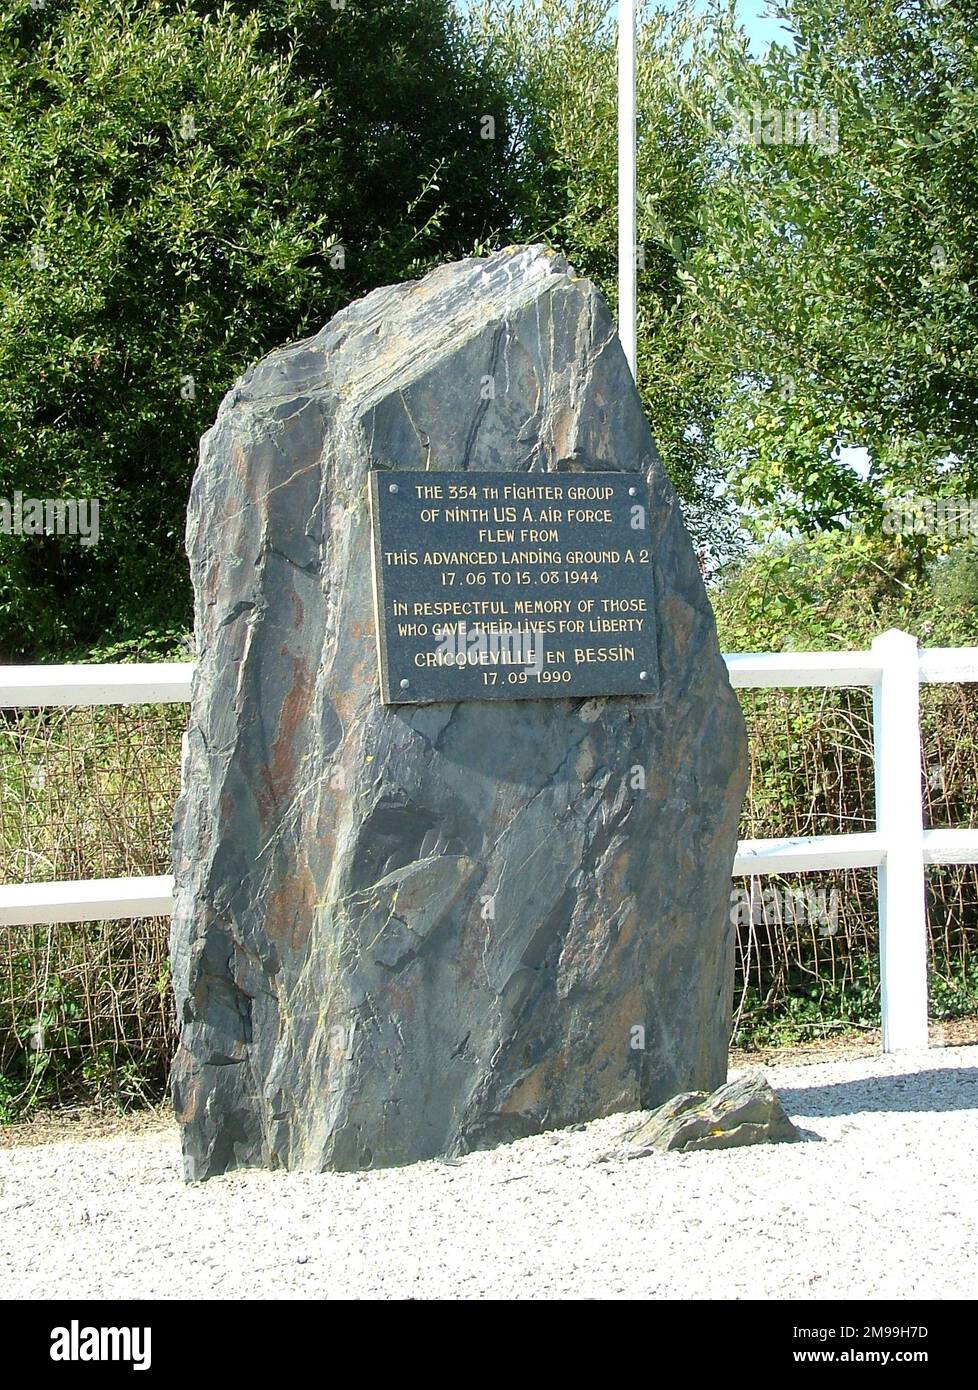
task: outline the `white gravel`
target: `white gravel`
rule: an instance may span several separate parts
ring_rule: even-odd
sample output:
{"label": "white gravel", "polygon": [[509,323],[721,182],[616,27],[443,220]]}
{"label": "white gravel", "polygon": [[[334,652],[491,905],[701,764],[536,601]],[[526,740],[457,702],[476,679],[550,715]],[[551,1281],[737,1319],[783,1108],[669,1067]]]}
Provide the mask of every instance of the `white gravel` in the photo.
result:
{"label": "white gravel", "polygon": [[763,1069],[810,1140],[800,1144],[626,1160],[600,1161],[635,1117],[616,1116],[581,1129],[544,1135],[454,1163],[434,1162],[358,1175],[249,1172],[195,1186],[183,1184],[174,1131],[0,1151],[0,1293],[13,1298],[830,1298],[973,1298],[978,1237],[978,1046],[923,1053]]}

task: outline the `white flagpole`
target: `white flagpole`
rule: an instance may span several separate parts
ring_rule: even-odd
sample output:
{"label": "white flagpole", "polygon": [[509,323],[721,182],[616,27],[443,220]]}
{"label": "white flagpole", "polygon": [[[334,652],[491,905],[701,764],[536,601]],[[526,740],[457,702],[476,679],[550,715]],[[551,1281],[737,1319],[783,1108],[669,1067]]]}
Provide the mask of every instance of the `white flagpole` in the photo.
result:
{"label": "white flagpole", "polygon": [[636,282],[637,228],[636,205],[636,96],[635,63],[636,29],[635,0],[618,0],[618,227],[619,335],[632,375],[636,376],[637,348],[637,297]]}

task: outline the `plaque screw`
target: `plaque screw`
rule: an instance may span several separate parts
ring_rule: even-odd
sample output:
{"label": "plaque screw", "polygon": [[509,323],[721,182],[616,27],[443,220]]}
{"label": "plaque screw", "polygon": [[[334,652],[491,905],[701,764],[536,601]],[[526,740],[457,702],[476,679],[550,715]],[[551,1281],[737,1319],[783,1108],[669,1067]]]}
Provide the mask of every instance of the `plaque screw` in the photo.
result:
{"label": "plaque screw", "polygon": [[628,496],[633,496],[637,495],[637,489],[634,487],[629,487],[628,492]]}
{"label": "plaque screw", "polygon": [[398,485],[393,483],[389,485],[389,493],[396,494],[399,490]]}
{"label": "plaque screw", "polygon": [[640,671],[640,680],[644,681],[648,679],[648,671]]}
{"label": "plaque screw", "polygon": [[400,682],[400,689],[408,689],[410,686],[410,682],[407,678],[403,678]]}

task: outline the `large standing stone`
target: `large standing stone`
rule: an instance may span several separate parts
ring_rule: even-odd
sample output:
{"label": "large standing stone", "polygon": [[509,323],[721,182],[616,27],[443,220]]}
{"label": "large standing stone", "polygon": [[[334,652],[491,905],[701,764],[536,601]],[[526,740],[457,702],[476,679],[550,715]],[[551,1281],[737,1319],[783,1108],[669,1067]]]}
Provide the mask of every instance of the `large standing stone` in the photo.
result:
{"label": "large standing stone", "polygon": [[[730,873],[745,778],[745,730],[715,639],[714,622],[673,489],[658,458],[607,309],[594,288],[551,252],[531,246],[439,268],[419,282],[380,289],[343,311],[315,337],[270,354],[233,387],[203,443],[188,520],[199,657],[175,848],[174,976],[182,1040],[172,1076],[189,1178],[244,1165],[355,1169],[445,1155],[622,1110],[647,1109],[684,1089],[712,1089],[725,1078],[732,984]],[[372,467],[532,471],[624,470],[649,476],[661,687],[653,696],[383,707],[378,700],[366,474]]]}

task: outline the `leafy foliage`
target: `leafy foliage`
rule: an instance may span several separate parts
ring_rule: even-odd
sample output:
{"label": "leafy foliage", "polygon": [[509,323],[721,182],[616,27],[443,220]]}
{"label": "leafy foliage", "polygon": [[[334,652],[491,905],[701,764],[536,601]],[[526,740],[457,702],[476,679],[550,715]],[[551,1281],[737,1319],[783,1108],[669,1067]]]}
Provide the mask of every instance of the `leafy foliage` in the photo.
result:
{"label": "leafy foliage", "polygon": [[[713,594],[721,645],[726,650],[860,650],[889,626],[918,634],[928,646],[978,645],[978,550],[963,547],[920,564],[920,556],[886,538],[844,531],[762,546],[730,570]],[[758,691],[743,701],[751,745],[752,777],[743,836],[854,832],[872,826],[872,713],[868,692],[839,689],[814,692]],[[746,1045],[789,1044],[848,1027],[876,1027],[879,1023],[876,884],[851,874],[840,883],[845,931],[833,942],[835,968],[828,971],[811,931],[772,933],[767,949],[755,945],[736,1040]],[[922,690],[921,727],[925,800],[929,824],[952,827],[971,826],[978,793],[976,746],[978,691],[972,686],[937,686]],[[930,1017],[941,1020],[978,1013],[978,904],[972,867],[929,872],[929,916],[931,930]]]}
{"label": "leafy foliage", "polygon": [[967,547],[934,558],[921,570],[917,555],[887,539],[856,532],[847,532],[774,542],[755,551],[730,570],[713,595],[721,646],[728,651],[761,650],[859,650],[888,628],[898,627],[914,633],[929,645],[978,645],[978,551]]}
{"label": "leafy foliage", "polygon": [[[703,201],[699,232],[682,256],[688,311],[698,325],[694,351],[713,371],[724,402],[716,440],[730,462],[732,481],[762,535],[777,527],[813,532],[857,524],[876,531],[888,496],[974,494],[978,469],[978,306],[975,301],[978,125],[978,62],[974,4],[966,0],[787,0],[773,7],[795,35],[793,42],[773,47],[763,62],[752,61],[731,12],[718,9],[696,40],[693,67],[712,76],[713,100],[704,107],[701,91],[689,93],[689,104],[714,137],[709,195]],[[841,451],[854,446],[868,450],[868,467],[860,473]],[[912,544],[923,553],[935,546],[920,538]],[[809,138],[798,139],[802,112]]]}
{"label": "leafy foliage", "polygon": [[[463,45],[449,0],[367,0],[339,9],[325,0],[255,0],[219,7],[149,0],[52,0],[40,9],[23,2],[0,14],[0,115],[7,137],[0,173],[0,496],[99,498],[101,541],[92,547],[49,537],[0,536],[0,657],[8,660],[71,651],[156,630],[161,646],[188,626],[190,599],[182,541],[185,504],[199,438],[236,375],[265,350],[320,326],[338,307],[377,283],[409,277],[435,260],[463,253],[502,219],[510,176],[504,100]],[[483,139],[483,116],[496,112],[495,139]]]}
{"label": "leafy foliage", "polygon": [[[704,206],[711,138],[692,108],[712,99],[703,74],[690,68],[687,53],[700,24],[691,5],[684,2],[667,10],[642,5],[637,51],[637,180],[639,192],[639,387],[659,450],[683,501],[686,517],[697,543],[722,559],[738,548],[738,521],[728,503],[724,462],[716,448],[714,432],[721,400],[710,363],[692,350],[696,326],[683,291],[683,256],[698,242],[708,218]],[[485,0],[476,39],[507,88],[515,129],[520,191],[513,204],[511,238],[522,241],[546,240],[561,248],[577,271],[594,280],[613,309],[617,301],[617,68],[616,6],[609,0]],[[685,74],[684,88],[676,80],[677,72]]]}

